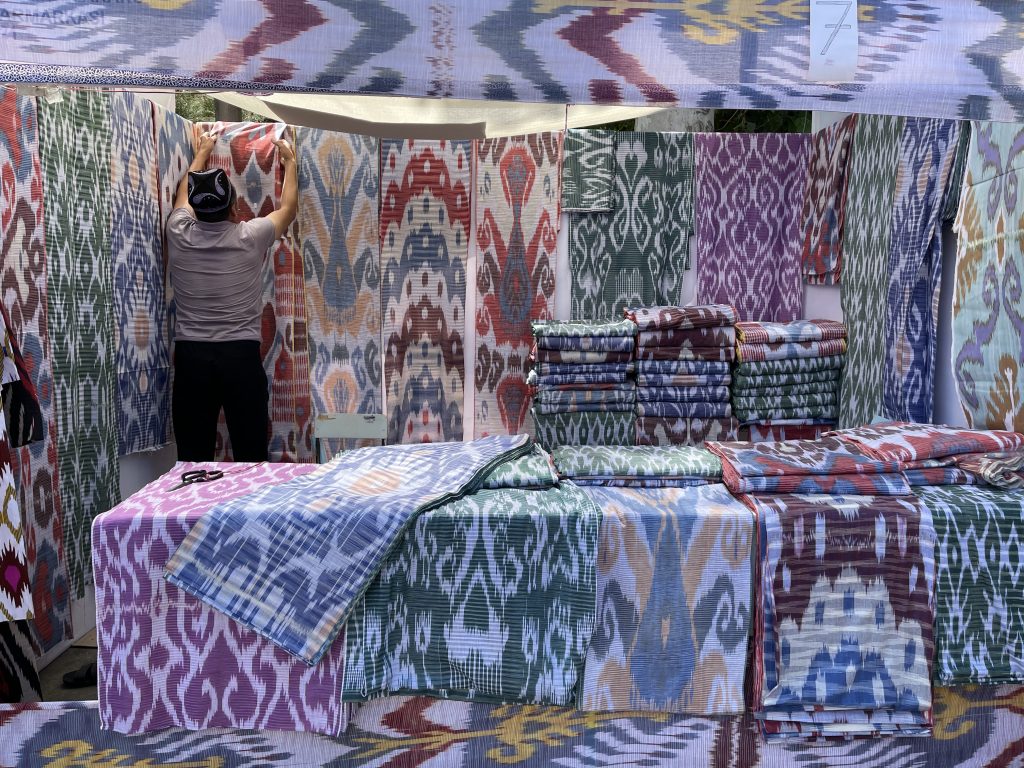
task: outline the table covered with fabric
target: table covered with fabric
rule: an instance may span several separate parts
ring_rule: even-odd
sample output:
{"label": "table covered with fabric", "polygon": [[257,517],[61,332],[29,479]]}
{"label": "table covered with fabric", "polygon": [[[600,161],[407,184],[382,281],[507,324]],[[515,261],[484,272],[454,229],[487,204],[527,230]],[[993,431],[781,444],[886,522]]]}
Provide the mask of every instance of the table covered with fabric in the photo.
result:
{"label": "table covered with fabric", "polygon": [[[213,506],[271,484],[283,483],[316,470],[313,464],[181,464],[93,522],[93,545],[96,591],[100,722],[106,727],[129,734],[175,726],[193,729],[220,727],[309,731],[340,735],[348,722],[348,707],[342,703],[344,632],[336,639],[321,664],[311,667],[164,580],[164,566],[196,522]],[[182,473],[196,469],[223,470],[226,476],[214,482],[193,484],[174,491]]]}

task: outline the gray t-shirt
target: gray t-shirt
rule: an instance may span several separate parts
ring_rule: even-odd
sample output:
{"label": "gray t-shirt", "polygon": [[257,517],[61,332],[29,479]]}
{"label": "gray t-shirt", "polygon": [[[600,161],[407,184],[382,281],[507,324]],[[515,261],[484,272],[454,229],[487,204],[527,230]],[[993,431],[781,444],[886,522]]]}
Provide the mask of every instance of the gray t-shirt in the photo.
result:
{"label": "gray t-shirt", "polygon": [[172,212],[166,226],[169,267],[176,308],[175,340],[208,342],[261,339],[263,272],[267,251],[276,239],[275,227],[268,218],[259,218],[243,223],[222,222],[214,223],[199,222],[187,209],[179,208]]}

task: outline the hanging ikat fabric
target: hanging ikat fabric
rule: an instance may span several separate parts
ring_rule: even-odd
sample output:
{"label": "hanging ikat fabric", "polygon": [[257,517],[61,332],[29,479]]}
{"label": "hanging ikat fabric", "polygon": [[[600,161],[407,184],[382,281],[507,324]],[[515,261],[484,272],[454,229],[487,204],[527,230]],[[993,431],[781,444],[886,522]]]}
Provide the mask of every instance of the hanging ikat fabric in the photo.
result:
{"label": "hanging ikat fabric", "polygon": [[803,282],[801,278],[800,216],[807,188],[807,171],[811,145],[808,134],[696,134],[695,145],[696,169],[697,300],[701,303],[723,303],[735,306],[740,321],[754,320],[784,322],[800,319],[803,308]]}
{"label": "hanging ikat fabric", "polygon": [[542,133],[529,136],[483,140],[477,143],[475,236],[478,248],[476,281],[476,369],[474,373],[475,437],[534,431],[529,421],[530,392],[525,380],[527,358],[533,343],[531,321],[552,319],[554,312],[555,268],[558,223],[560,134]]}
{"label": "hanging ikat fabric", "polygon": [[[274,244],[267,258],[271,263],[265,268],[261,351],[270,386],[270,419],[269,454],[272,461],[300,461],[312,458],[312,426],[310,400],[309,352],[306,335],[305,289],[301,259],[295,248],[295,226]],[[267,215],[279,206],[284,174],[273,140],[283,138],[292,140],[283,124],[200,124],[195,125],[196,134],[208,131],[217,134],[217,141],[208,163],[209,168],[219,167],[226,171],[237,192],[239,219],[244,221]],[[218,456],[225,457],[230,451],[226,427],[222,417],[218,437]]]}
{"label": "hanging ikat fabric", "polygon": [[585,130],[573,129],[565,132],[562,162],[562,210],[566,212],[607,212],[613,209],[613,188],[615,173],[615,150],[616,132],[611,130]]}
{"label": "hanging ikat fabric", "polygon": [[619,132],[615,136],[615,164],[611,211],[607,213],[578,213],[571,216],[569,245],[572,279],[571,318],[575,320],[604,320],[621,318],[625,307],[680,303],[683,271],[688,268],[689,236],[693,229],[693,207],[694,141],[692,133]]}
{"label": "hanging ikat fabric", "polygon": [[804,279],[807,284],[836,284],[840,282],[842,270],[842,247],[848,174],[852,143],[857,115],[851,115],[813,134],[806,193],[802,215],[803,241],[802,262]]}
{"label": "hanging ikat fabric", "polygon": [[111,132],[110,99],[107,94],[81,91],[63,93],[59,102],[38,101],[45,210],[48,336],[51,344],[57,445],[65,546],[72,596],[81,598],[92,581],[90,530],[92,518],[119,502],[119,477],[112,285],[110,254],[110,162]]}
{"label": "hanging ikat fabric", "polygon": [[885,373],[883,383],[883,405],[886,416],[893,419],[926,423],[932,420],[939,299],[942,264],[941,222],[947,184],[956,154],[960,131],[958,122],[925,118],[907,118],[900,146],[888,264],[887,309],[885,317]]}
{"label": "hanging ikat fabric", "polygon": [[6,235],[0,241],[0,278],[13,329],[25,356],[26,372],[36,393],[43,430],[39,436],[31,435],[34,441],[12,451],[11,460],[18,493],[18,503],[27,524],[25,539],[31,577],[35,619],[26,623],[31,639],[31,646],[41,654],[70,638],[72,633],[57,454],[57,424],[54,409],[54,392],[51,350],[47,328],[47,263],[44,236],[43,179],[39,156],[38,122],[35,101],[7,90],[0,97],[0,173],[11,182],[0,186],[0,227]]}
{"label": "hanging ikat fabric", "polygon": [[152,110],[148,102],[128,92],[111,94],[111,248],[112,252],[115,360],[117,374],[119,445],[122,455],[160,447],[168,441],[170,434],[170,357],[164,277],[162,223],[160,216],[157,151]]}
{"label": "hanging ikat fabric", "polygon": [[313,415],[332,413],[383,413],[381,378],[380,242],[378,232],[379,167],[378,142],[372,138],[301,127],[296,130],[299,171],[298,233],[305,280],[305,309],[307,317]]}
{"label": "hanging ikat fabric", "polygon": [[466,267],[469,248],[473,151],[471,141],[381,141],[381,244],[384,363],[389,443],[463,440],[463,404],[465,373],[465,333]]}
{"label": "hanging ikat fabric", "polygon": [[855,128],[847,193],[843,248],[844,260],[841,296],[843,315],[848,333],[848,347],[842,382],[838,425],[848,427],[870,423],[874,417],[882,413],[882,404],[886,344],[885,333],[886,299],[891,228],[885,224],[891,220],[900,145],[904,119],[860,114]]}
{"label": "hanging ikat fabric", "polygon": [[952,323],[952,365],[958,396],[968,424],[972,427],[1024,431],[1024,314],[1021,309],[1021,286],[1024,281],[1024,250],[1020,244],[1024,223],[1024,128],[1017,124],[975,123],[971,132],[963,194],[956,224],[958,247]]}
{"label": "hanging ikat fabric", "polygon": [[[32,598],[26,542],[27,525],[18,504],[16,482],[11,465],[11,448],[4,415],[0,409],[0,622],[21,620],[32,617]],[[20,380],[11,339],[12,331],[3,312],[0,316],[0,383],[7,391]]]}

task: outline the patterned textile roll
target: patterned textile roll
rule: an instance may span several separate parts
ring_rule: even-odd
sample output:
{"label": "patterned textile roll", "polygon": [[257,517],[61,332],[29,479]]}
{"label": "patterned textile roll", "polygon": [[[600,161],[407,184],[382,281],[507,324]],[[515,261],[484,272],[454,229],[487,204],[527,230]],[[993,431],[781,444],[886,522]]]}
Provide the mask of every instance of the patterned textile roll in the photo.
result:
{"label": "patterned textile roll", "polygon": [[834,405],[837,399],[835,391],[822,393],[802,394],[790,394],[787,389],[784,394],[747,397],[733,395],[732,400],[733,406],[738,409],[751,410],[772,410],[811,406]]}
{"label": "patterned textile roll", "polygon": [[595,352],[632,352],[635,346],[634,338],[627,336],[536,336],[537,350],[557,350]]}
{"label": "patterned textile roll", "polygon": [[971,453],[983,453],[1024,449],[1024,434],[1013,432],[993,430],[989,431],[964,429],[939,425],[886,422],[837,431],[829,434],[844,440],[855,442],[866,452],[885,460],[914,461]]}
{"label": "patterned textile roll", "polygon": [[560,445],[633,445],[635,441],[634,416],[632,411],[619,412],[607,411],[545,414],[538,413],[535,407],[534,415],[537,432],[536,437],[539,444],[549,451]]}
{"label": "patterned textile roll", "polygon": [[744,366],[740,365],[734,375],[734,388],[749,388],[754,389],[766,387],[776,388],[815,383],[827,383],[832,387],[839,388],[840,372],[839,368],[816,371],[769,374],[745,373],[739,370]]}
{"label": "patterned textile roll", "polygon": [[736,409],[736,416],[744,423],[759,421],[773,421],[785,419],[800,419],[833,420],[837,417],[837,404],[817,406],[799,406],[779,408],[749,409]]}
{"label": "patterned textile roll", "polygon": [[619,320],[563,322],[565,321],[533,321],[532,326],[533,333],[536,338],[551,336],[578,337],[615,336],[634,337],[637,331],[636,325],[628,319]]}
{"label": "patterned textile roll", "polygon": [[730,326],[734,325],[738,318],[734,307],[727,304],[709,304],[705,305],[683,307],[665,306],[634,308],[626,308],[625,315],[642,331],[649,331],[665,329],[689,329]]}
{"label": "patterned textile roll", "polygon": [[690,375],[730,375],[730,363],[722,361],[676,360],[672,361],[662,360],[637,360],[636,365],[637,374]]}
{"label": "patterned textile roll", "polygon": [[538,363],[545,363],[577,366],[594,364],[617,363],[626,364],[631,362],[633,358],[633,351],[623,352],[585,351],[567,350],[535,349],[532,357]]}
{"label": "patterned textile roll", "polygon": [[752,344],[740,343],[736,349],[736,358],[742,362],[799,359],[806,358],[817,358],[844,355],[846,350],[846,342],[843,338],[824,341],[783,342],[764,344]]}
{"label": "patterned textile roll", "polygon": [[1012,451],[960,456],[956,459],[957,466],[980,477],[987,484],[1005,489],[1024,489],[1024,451]]}
{"label": "patterned textile roll", "polygon": [[827,371],[837,371],[843,367],[845,358],[841,355],[827,357],[805,358],[759,361],[739,362],[735,367],[733,375],[741,377],[765,375],[779,375],[802,374]]}
{"label": "patterned textile roll", "polygon": [[703,387],[698,386],[694,387],[642,387],[637,389],[637,400],[645,402],[729,402],[730,392],[728,386],[713,386]]}
{"label": "patterned textile roll", "polygon": [[668,361],[715,361],[730,362],[735,359],[735,348],[728,346],[714,346],[710,347],[641,347],[637,349],[637,360]]}
{"label": "patterned textile roll", "polygon": [[[751,399],[778,396],[794,396],[824,394],[836,395],[838,391],[838,379],[828,382],[814,382],[802,384],[753,386],[733,386],[731,390],[734,399],[745,398]],[[745,379],[744,383],[752,383],[758,381],[755,379]]]}
{"label": "patterned textile roll", "polygon": [[735,328],[737,340],[744,344],[761,344],[845,339],[847,334],[845,325],[841,321],[827,320],[801,320],[788,323],[754,322],[738,322]]}
{"label": "patterned textile roll", "polygon": [[739,422],[733,418],[681,418],[637,417],[636,422],[636,445],[662,446],[667,445],[700,445],[709,440],[734,440],[738,438]]}
{"label": "patterned textile roll", "polygon": [[636,344],[640,347],[695,347],[734,346],[736,339],[736,333],[732,327],[725,326],[688,329],[668,328],[649,331],[639,331]]}
{"label": "patterned textile roll", "polygon": [[717,387],[722,386],[729,387],[732,383],[732,375],[724,374],[701,375],[697,374],[639,374],[637,378],[637,388],[668,387]]}
{"label": "patterned textile roll", "polygon": [[637,415],[641,417],[652,416],[666,418],[679,418],[690,419],[694,418],[711,419],[720,419],[732,416],[732,406],[726,402],[641,402],[636,405]]}

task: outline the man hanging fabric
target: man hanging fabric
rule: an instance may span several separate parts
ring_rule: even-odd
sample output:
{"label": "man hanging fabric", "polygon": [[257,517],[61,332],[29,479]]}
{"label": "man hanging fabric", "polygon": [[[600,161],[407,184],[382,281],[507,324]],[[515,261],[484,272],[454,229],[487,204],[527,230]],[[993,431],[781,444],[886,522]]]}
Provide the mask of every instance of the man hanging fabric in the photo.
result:
{"label": "man hanging fabric", "polygon": [[188,173],[178,187],[174,209],[166,225],[169,267],[176,307],[175,351],[172,414],[179,461],[213,461],[218,417],[223,407],[235,461],[265,461],[268,454],[268,383],[260,353],[262,297],[267,251],[285,232],[296,216],[298,190],[295,152],[287,141],[275,141],[285,173],[280,207],[269,215],[243,222],[237,219],[236,191],[223,169],[205,170],[217,138],[204,133]]}

